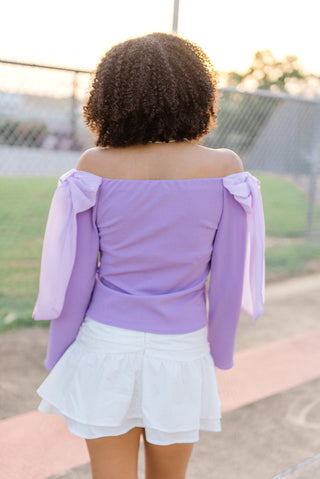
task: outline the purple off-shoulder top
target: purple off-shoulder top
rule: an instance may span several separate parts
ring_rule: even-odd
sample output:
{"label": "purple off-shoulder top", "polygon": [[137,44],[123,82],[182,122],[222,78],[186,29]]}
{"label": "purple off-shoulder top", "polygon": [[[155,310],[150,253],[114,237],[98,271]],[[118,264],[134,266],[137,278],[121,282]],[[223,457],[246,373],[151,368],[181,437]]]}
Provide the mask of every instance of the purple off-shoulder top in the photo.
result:
{"label": "purple off-shoulder top", "polygon": [[[237,326],[241,308],[256,320],[264,311],[265,266],[265,224],[259,180],[248,172],[237,173],[225,177],[164,180],[138,180],[105,178],[86,172],[72,169],[60,177],[50,208],[43,244],[39,292],[33,315],[34,320],[51,320],[45,367],[50,371],[74,340],[86,315],[102,323],[123,328],[161,334],[187,333],[208,326],[208,341],[215,366],[222,369],[232,368]],[[206,285],[209,272],[210,280],[208,294]]]}

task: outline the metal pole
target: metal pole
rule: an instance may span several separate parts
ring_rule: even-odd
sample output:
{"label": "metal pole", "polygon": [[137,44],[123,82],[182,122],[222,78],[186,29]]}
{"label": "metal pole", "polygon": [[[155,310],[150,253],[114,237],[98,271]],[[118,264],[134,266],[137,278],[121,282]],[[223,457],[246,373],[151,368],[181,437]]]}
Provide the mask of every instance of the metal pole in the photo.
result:
{"label": "metal pole", "polygon": [[178,32],[178,27],[179,9],[179,0],[174,0],[173,20],[172,27],[172,33],[177,34]]}
{"label": "metal pole", "polygon": [[310,172],[309,174],[308,203],[307,218],[306,239],[312,239],[314,231],[314,214],[315,206],[316,192],[317,180],[316,157],[315,153],[311,158]]}
{"label": "metal pole", "polygon": [[313,144],[310,154],[308,158],[309,162],[309,183],[308,200],[307,222],[306,235],[307,239],[311,239],[320,233],[320,229],[316,229],[316,225],[314,225],[315,213],[316,202],[317,194],[317,184],[319,176],[320,170],[320,160],[319,156],[320,150],[320,144],[319,135],[317,134],[316,125],[317,124],[316,119],[318,116],[317,105],[310,105],[311,126],[313,129],[311,136],[311,144]]}
{"label": "metal pole", "polygon": [[76,140],[77,120],[76,116],[77,112],[77,101],[76,97],[77,83],[77,73],[75,70],[73,77],[73,88],[71,100],[71,111],[70,120],[71,126],[70,131],[71,145],[71,149],[75,149],[77,142]]}
{"label": "metal pole", "polygon": [[26,66],[40,68],[58,70],[71,72],[84,73],[91,73],[91,71],[85,70],[81,70],[63,67],[48,65],[29,63],[28,63],[13,61],[2,59],[0,59],[0,63],[10,64],[13,65]]}

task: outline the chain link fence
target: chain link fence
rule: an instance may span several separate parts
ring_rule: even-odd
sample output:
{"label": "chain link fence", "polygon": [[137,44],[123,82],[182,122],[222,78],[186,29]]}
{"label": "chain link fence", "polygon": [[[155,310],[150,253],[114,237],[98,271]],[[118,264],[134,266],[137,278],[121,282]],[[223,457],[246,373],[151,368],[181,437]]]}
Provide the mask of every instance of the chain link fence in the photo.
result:
{"label": "chain link fence", "polygon": [[79,152],[93,146],[93,136],[85,127],[82,117],[82,107],[89,85],[90,71],[75,70],[50,66],[26,64],[0,60],[0,175],[53,175],[57,176],[74,164],[79,156]]}
{"label": "chain link fence", "polygon": [[320,99],[311,100],[283,94],[274,94],[267,91],[241,92],[233,88],[223,88],[220,92],[218,119],[218,128],[204,138],[203,144],[208,147],[219,148],[227,147],[238,153],[242,158],[245,168],[250,171],[273,174],[291,182],[303,191],[308,200],[308,205],[305,223],[305,233],[307,237],[318,237],[320,233]]}
{"label": "chain link fence", "polygon": [[[0,330],[14,324],[30,324],[30,318],[38,287],[41,247],[49,206],[59,175],[76,166],[81,152],[94,145],[93,135],[86,129],[82,116],[82,107],[89,89],[90,72],[49,66],[24,64],[0,60],[0,222],[1,226],[0,245]],[[300,198],[291,199],[288,191],[289,207],[300,208],[305,201],[300,227],[289,234],[303,239],[320,238],[320,100],[311,100],[261,91],[250,93],[228,88],[219,89],[218,127],[202,140],[204,146],[216,148],[230,148],[240,155],[246,169],[257,175],[270,175],[279,180],[281,190],[284,181],[299,189]],[[275,228],[274,236],[288,235]],[[264,199],[269,200],[275,190],[271,189]],[[294,261],[305,251],[298,249]],[[275,212],[281,204],[272,206]]]}
{"label": "chain link fence", "polygon": [[[82,116],[82,107],[89,88],[90,72],[50,66],[26,64],[0,59],[0,176],[57,176],[76,165],[80,152],[94,145],[94,137],[85,126]],[[266,91],[242,92],[233,88],[224,88],[219,90],[218,128],[205,137],[202,142],[207,147],[219,148],[223,147],[232,149],[240,155],[246,170],[273,173],[291,181],[304,192],[308,199],[308,211],[306,216],[305,233],[308,237],[320,235],[319,202],[320,198],[320,100],[295,97],[283,94],[274,94]]]}

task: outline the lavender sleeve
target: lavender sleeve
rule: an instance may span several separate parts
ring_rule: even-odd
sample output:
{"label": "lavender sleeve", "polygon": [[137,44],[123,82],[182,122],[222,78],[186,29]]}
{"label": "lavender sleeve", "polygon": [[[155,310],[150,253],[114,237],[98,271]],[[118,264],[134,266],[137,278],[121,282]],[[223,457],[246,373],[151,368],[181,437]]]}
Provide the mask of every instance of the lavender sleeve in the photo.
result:
{"label": "lavender sleeve", "polygon": [[36,320],[51,320],[45,367],[50,371],[62,355],[74,340],[84,318],[91,296],[95,280],[99,248],[99,236],[95,220],[97,192],[101,181],[98,177],[75,170],[71,170],[59,179],[59,183],[54,195],[49,212],[43,244],[39,287],[39,291],[32,317]]}
{"label": "lavender sleeve", "polygon": [[223,210],[214,240],[210,268],[208,327],[208,338],[211,354],[215,365],[221,369],[229,369],[233,367],[234,363],[233,357],[237,330],[241,309],[248,313],[254,320],[256,325],[257,319],[264,311],[265,267],[265,227],[261,193],[259,180],[247,172],[227,176],[223,180]]}

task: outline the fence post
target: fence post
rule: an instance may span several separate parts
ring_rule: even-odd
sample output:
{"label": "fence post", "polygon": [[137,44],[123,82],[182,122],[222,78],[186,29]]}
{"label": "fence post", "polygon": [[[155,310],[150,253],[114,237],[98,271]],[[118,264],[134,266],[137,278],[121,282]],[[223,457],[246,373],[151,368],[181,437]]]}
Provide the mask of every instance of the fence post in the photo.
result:
{"label": "fence post", "polygon": [[172,25],[172,32],[173,34],[177,34],[178,33],[178,29],[179,11],[179,0],[174,0],[173,18]]}
{"label": "fence post", "polygon": [[316,193],[317,180],[316,155],[315,149],[310,158],[310,169],[308,191],[308,206],[307,217],[306,238],[311,240],[313,233],[313,226],[314,212]]}
{"label": "fence post", "polygon": [[70,130],[71,148],[72,149],[74,149],[77,145],[77,140],[76,136],[77,130],[77,101],[76,97],[77,83],[77,72],[75,71],[73,75],[73,81],[72,94],[71,103],[70,122],[71,126]]}
{"label": "fence post", "polygon": [[312,237],[320,233],[320,231],[315,231],[314,223],[317,186],[318,176],[320,172],[320,157],[319,159],[320,149],[319,128],[316,120],[317,116],[318,108],[318,104],[313,104],[315,105],[310,105],[310,112],[311,116],[310,129],[312,129],[310,137],[312,147],[311,152],[309,158],[309,174],[308,199],[309,199],[308,204],[307,220],[306,235],[306,239],[312,239]]}

